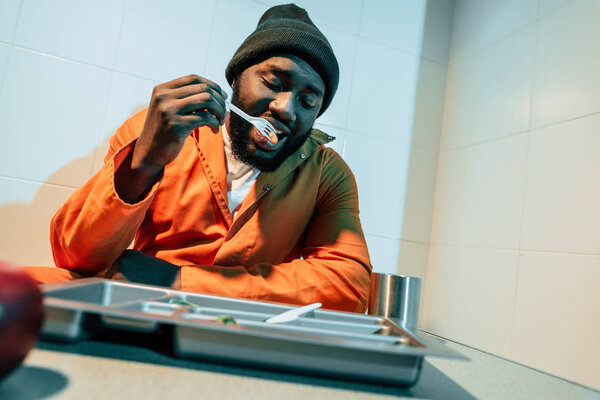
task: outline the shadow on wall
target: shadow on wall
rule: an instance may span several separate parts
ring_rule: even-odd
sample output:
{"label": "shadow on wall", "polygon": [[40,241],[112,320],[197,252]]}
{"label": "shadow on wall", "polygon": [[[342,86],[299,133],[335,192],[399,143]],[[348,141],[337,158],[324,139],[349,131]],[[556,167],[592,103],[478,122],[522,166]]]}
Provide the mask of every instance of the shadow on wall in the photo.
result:
{"label": "shadow on wall", "polygon": [[[54,266],[49,239],[50,221],[55,213],[77,188],[73,186],[59,185],[51,182],[64,181],[66,176],[81,175],[80,171],[88,169],[92,166],[89,177],[98,171],[103,164],[104,157],[109,147],[109,140],[114,132],[110,132],[99,146],[95,147],[85,156],[72,160],[51,174],[44,183],[38,184],[15,179],[4,179],[6,191],[19,194],[19,198],[32,198],[30,202],[11,202],[0,205],[0,218],[5,234],[0,243],[0,258],[20,265],[39,266]],[[135,107],[128,116],[132,116],[144,107]]]}
{"label": "shadow on wall", "polygon": [[[402,221],[401,239],[398,255],[398,274],[425,278],[428,261],[428,252],[433,216],[439,145],[442,128],[448,60],[452,24],[439,28],[435,5],[427,1],[420,54],[422,58],[418,68],[415,91],[413,120],[410,155],[406,184],[406,191]],[[429,61],[430,54],[437,54],[440,59],[435,61]]]}

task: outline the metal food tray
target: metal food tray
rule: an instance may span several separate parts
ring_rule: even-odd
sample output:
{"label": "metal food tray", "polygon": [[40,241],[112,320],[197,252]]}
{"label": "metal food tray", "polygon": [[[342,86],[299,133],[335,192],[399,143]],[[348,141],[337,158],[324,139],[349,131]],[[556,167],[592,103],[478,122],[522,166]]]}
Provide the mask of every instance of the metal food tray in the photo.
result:
{"label": "metal food tray", "polygon": [[[42,285],[46,316],[41,335],[45,339],[65,341],[82,340],[108,329],[122,329],[144,333],[154,332],[162,325],[173,326],[174,353],[179,357],[208,359],[355,380],[410,386],[418,380],[423,359],[425,355],[464,358],[438,340],[420,335],[416,331],[400,325],[387,318],[347,312],[324,310],[315,310],[294,321],[277,324],[264,323],[265,319],[296,307],[283,304],[185,292],[167,288],[94,278],[87,278],[73,281]],[[237,324],[221,322],[224,315],[236,319]],[[195,305],[179,305],[171,302],[190,303]]]}

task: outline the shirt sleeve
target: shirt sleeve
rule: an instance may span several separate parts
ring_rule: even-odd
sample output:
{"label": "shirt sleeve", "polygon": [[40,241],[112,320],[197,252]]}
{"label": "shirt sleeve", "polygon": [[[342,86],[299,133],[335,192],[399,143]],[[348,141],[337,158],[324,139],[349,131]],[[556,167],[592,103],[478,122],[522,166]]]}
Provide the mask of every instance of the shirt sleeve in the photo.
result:
{"label": "shirt sleeve", "polygon": [[50,239],[54,260],[58,267],[86,274],[96,274],[109,267],[131,243],[146,214],[159,183],[155,184],[145,198],[136,204],[128,204],[121,199],[115,189],[114,176],[117,169],[133,148],[137,136],[145,119],[145,110],[124,123],[110,140],[110,149],[105,158],[105,165],[88,182],[74,192],[54,216],[51,222]]}

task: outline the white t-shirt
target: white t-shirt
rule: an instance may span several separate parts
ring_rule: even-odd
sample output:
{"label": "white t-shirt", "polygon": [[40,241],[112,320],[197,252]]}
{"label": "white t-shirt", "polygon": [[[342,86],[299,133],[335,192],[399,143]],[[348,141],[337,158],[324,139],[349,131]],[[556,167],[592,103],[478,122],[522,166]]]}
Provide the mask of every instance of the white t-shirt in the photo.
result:
{"label": "white t-shirt", "polygon": [[228,203],[230,211],[235,219],[241,204],[253,185],[261,171],[243,163],[234,157],[231,147],[231,142],[227,131],[224,124],[222,129],[226,159],[227,181],[227,185]]}

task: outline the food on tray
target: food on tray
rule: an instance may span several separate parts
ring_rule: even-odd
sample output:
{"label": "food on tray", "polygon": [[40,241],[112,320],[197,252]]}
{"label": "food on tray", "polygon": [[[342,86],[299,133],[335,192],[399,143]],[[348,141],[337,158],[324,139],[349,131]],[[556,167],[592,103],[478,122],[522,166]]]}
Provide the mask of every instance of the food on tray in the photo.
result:
{"label": "food on tray", "polygon": [[191,302],[186,301],[179,298],[173,298],[169,300],[170,305],[171,304],[173,304],[185,306],[191,306],[198,307],[200,306]]}
{"label": "food on tray", "polygon": [[[193,303],[186,300],[183,300],[179,298],[173,298],[169,300],[169,304],[174,304],[179,305],[186,306],[201,307],[198,305]],[[216,318],[216,322],[219,322],[225,324],[237,324],[237,322],[234,318],[227,315],[221,315]]]}
{"label": "food on tray", "polygon": [[225,324],[237,324],[237,321],[232,317],[226,315],[222,315],[218,317],[217,317],[216,321]]}

